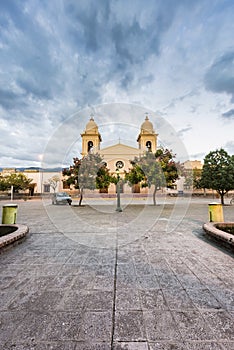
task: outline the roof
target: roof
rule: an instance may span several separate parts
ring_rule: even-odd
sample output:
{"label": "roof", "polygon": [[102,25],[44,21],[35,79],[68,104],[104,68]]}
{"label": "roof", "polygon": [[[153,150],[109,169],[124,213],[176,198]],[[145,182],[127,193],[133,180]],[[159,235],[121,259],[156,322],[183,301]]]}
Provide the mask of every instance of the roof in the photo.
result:
{"label": "roof", "polygon": [[104,156],[107,155],[117,155],[121,156],[135,155],[139,155],[140,151],[138,148],[133,147],[119,143],[111,146],[109,146],[100,150],[99,153]]}

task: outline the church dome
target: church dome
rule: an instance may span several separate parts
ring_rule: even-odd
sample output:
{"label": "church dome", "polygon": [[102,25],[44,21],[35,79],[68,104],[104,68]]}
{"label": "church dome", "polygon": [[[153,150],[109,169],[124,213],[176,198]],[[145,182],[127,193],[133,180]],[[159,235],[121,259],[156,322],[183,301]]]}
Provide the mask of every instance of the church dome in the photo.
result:
{"label": "church dome", "polygon": [[96,132],[98,131],[98,127],[96,123],[95,122],[93,117],[91,117],[89,121],[86,125],[86,127],[85,131],[90,133],[91,132]]}
{"label": "church dome", "polygon": [[146,116],[145,120],[142,124],[141,127],[141,131],[144,132],[150,133],[154,133],[153,125],[149,120],[148,116]]}

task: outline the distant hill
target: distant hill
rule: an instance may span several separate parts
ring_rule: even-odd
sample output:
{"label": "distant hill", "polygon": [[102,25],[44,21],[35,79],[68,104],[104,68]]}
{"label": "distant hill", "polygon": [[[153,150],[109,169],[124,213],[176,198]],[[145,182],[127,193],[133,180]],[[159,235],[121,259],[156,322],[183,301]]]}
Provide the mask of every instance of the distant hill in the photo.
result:
{"label": "distant hill", "polygon": [[26,170],[31,170],[38,171],[41,169],[38,167],[26,167],[28,168],[23,167],[21,168],[17,168],[15,169],[19,172],[22,172]]}
{"label": "distant hill", "polygon": [[[44,169],[39,167],[22,167],[18,168],[15,168],[17,172],[23,172],[28,170],[29,171],[35,171],[52,172],[58,172],[62,171],[62,168],[58,167],[54,168],[48,168]],[[1,173],[3,169],[7,169],[9,167],[0,167],[0,171]],[[11,169],[13,168],[12,166]]]}
{"label": "distant hill", "polygon": [[21,168],[16,170],[19,171],[28,171],[26,170],[32,171],[36,171],[51,172],[58,172],[62,171],[62,168],[58,167],[54,168],[45,168],[33,167],[30,167],[26,168]]}

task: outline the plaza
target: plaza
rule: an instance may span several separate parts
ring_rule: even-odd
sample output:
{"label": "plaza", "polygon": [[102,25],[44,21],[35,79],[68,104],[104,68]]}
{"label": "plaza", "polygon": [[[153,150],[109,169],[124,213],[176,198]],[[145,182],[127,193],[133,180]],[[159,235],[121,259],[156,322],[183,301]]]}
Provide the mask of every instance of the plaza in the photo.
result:
{"label": "plaza", "polygon": [[[233,253],[211,241],[203,234],[202,225],[208,221],[208,204],[211,198],[164,198],[159,196],[156,207],[152,205],[152,198],[121,198],[122,212],[116,212],[116,199],[86,198],[82,207],[78,207],[74,200],[72,206],[64,205],[53,206],[48,198],[42,200],[16,201],[18,208],[17,223],[29,226],[30,235],[22,242],[1,252],[0,257],[1,270],[0,327],[0,348],[6,350],[12,349],[19,350],[121,350],[167,350],[171,349],[194,350],[207,350],[234,349],[234,282]],[[224,221],[233,221],[233,206],[224,206]],[[5,202],[1,201],[1,209]]]}

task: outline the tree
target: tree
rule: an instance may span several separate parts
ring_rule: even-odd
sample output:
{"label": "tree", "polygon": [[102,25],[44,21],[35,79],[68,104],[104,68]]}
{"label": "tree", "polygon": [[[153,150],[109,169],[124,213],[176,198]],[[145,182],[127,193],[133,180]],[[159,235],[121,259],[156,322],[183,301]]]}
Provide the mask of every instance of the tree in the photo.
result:
{"label": "tree", "polygon": [[201,188],[201,183],[202,169],[195,168],[192,170],[193,180],[193,188],[197,189],[201,189],[202,187]]}
{"label": "tree", "polygon": [[134,187],[140,183],[145,177],[144,173],[141,167],[138,163],[138,159],[136,158],[132,161],[130,161],[130,162],[132,166],[131,170],[128,172],[125,171],[125,176],[124,180],[132,187]]}
{"label": "tree", "polygon": [[112,182],[112,178],[109,174],[109,170],[107,169],[106,164],[98,153],[95,154],[90,152],[90,153],[81,159],[77,158],[73,158],[73,165],[69,168],[63,170],[63,175],[66,177],[64,181],[68,185],[80,190],[80,195],[79,206],[81,205],[83,198],[83,193],[84,189],[88,189],[93,190],[96,188],[103,188],[109,186],[110,182]]}
{"label": "tree", "polygon": [[0,191],[6,191],[7,189],[7,185],[5,179],[5,177],[1,175],[0,176]]}
{"label": "tree", "polygon": [[106,191],[111,183],[115,183],[115,178],[110,175],[109,170],[107,167],[107,165],[105,162],[101,162],[101,164],[97,172],[96,181],[96,188],[97,188],[101,191]]}
{"label": "tree", "polygon": [[142,187],[147,187],[151,188],[152,184],[154,186],[153,199],[153,204],[156,205],[156,193],[159,188],[166,186],[166,181],[161,165],[159,161],[156,157],[156,155],[150,152],[147,152],[144,156],[140,158],[140,160],[139,164],[144,172],[145,176],[144,180],[142,184]]}
{"label": "tree", "polygon": [[174,156],[170,150],[161,148],[162,149],[157,150],[155,154],[149,151],[145,153],[145,154],[138,158],[136,157],[132,162],[131,160],[132,167],[127,174],[126,172],[125,178],[129,183],[131,185],[141,182],[141,187],[149,187],[154,186],[153,199],[153,204],[156,205],[156,195],[157,189],[166,186],[171,186],[178,177],[177,169],[176,164],[173,160]]}
{"label": "tree", "polygon": [[183,176],[184,176],[185,181],[184,183],[184,187],[187,189],[192,189],[194,187],[194,183],[193,182],[194,176],[193,169],[186,169],[186,171],[185,171]]}
{"label": "tree", "polygon": [[167,187],[173,187],[175,181],[178,177],[178,164],[174,161],[175,155],[176,154],[173,154],[171,150],[161,148],[157,150],[155,155],[161,166],[166,180],[166,183]]}
{"label": "tree", "polygon": [[184,188],[189,189],[191,189],[193,185],[193,172],[192,168],[185,168],[185,165],[183,163],[177,162],[176,165],[177,170],[177,174],[179,178],[184,178]]}
{"label": "tree", "polygon": [[200,182],[201,177],[202,169],[194,168],[195,169],[189,168],[190,169],[185,169],[183,165],[180,165],[180,169],[181,177],[182,175],[185,179],[184,186],[188,189],[200,189],[202,188]]}
{"label": "tree", "polygon": [[204,160],[204,164],[201,177],[200,184],[201,187],[204,188],[216,190],[220,196],[221,200],[221,204],[224,204],[224,195],[229,191],[234,189],[234,156],[230,156],[225,150],[221,148],[220,150],[213,151],[206,155]]}
{"label": "tree", "polygon": [[59,176],[56,175],[54,176],[48,180],[48,182],[52,188],[54,192],[55,193],[57,186],[60,180]]}
{"label": "tree", "polygon": [[0,187],[2,191],[10,190],[13,185],[13,188],[14,192],[18,192],[20,190],[24,190],[28,189],[30,184],[32,181],[32,179],[28,179],[24,174],[20,173],[15,173],[4,176],[1,176],[0,181]]}

